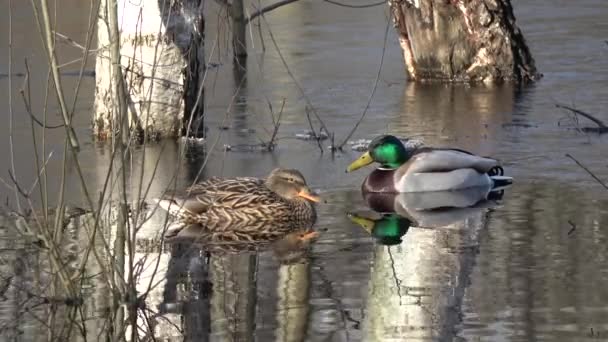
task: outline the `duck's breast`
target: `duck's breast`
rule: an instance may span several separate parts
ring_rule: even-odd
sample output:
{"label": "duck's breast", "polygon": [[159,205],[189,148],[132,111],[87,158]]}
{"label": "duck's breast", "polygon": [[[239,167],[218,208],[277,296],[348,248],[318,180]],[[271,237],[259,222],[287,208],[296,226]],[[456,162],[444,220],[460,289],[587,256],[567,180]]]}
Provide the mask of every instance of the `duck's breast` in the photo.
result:
{"label": "duck's breast", "polygon": [[365,193],[371,192],[386,193],[398,193],[397,189],[395,186],[395,181],[394,177],[395,173],[395,170],[387,169],[376,169],[371,173],[367,176],[362,185],[362,192]]}

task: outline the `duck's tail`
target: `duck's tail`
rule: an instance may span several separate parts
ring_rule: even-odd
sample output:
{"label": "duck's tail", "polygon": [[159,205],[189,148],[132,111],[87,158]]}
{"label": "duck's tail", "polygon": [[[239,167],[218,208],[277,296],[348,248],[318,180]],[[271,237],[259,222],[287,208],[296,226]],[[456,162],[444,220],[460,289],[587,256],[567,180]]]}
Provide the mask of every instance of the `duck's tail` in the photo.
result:
{"label": "duck's tail", "polygon": [[487,173],[490,178],[493,182],[492,189],[491,191],[499,191],[507,187],[513,183],[513,177],[504,176],[504,170],[502,166],[496,165],[490,169]]}
{"label": "duck's tail", "polygon": [[153,204],[157,205],[161,208],[166,211],[171,215],[178,217],[182,217],[188,211],[184,207],[184,202],[177,199],[171,199],[173,198],[167,199],[155,198],[150,200]]}
{"label": "duck's tail", "polygon": [[499,175],[493,175],[495,176],[490,176],[490,178],[493,182],[492,191],[496,191],[501,190],[507,187],[513,183],[513,178],[511,177]]}

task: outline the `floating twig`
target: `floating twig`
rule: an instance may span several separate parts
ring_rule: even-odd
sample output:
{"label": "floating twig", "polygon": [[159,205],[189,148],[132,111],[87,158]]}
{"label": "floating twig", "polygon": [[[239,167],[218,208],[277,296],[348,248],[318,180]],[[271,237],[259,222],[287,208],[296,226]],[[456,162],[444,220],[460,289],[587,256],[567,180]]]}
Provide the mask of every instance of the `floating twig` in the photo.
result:
{"label": "floating twig", "polygon": [[576,230],[577,226],[570,220],[566,221],[570,224],[571,228],[568,232],[567,235],[571,235]]}

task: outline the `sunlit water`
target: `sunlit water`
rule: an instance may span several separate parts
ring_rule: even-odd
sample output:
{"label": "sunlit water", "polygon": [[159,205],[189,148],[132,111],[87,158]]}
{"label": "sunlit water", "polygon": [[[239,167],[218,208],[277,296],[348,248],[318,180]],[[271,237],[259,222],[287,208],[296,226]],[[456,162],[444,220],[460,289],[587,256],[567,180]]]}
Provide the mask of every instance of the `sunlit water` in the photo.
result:
{"label": "sunlit water", "polygon": [[[149,147],[143,163],[141,148],[133,152],[133,194],[140,169],[146,181],[153,179],[150,196],[157,196],[175,176],[180,187],[190,183],[198,176],[263,176],[278,165],[300,169],[310,184],[327,200],[318,206],[318,238],[305,254],[286,262],[270,250],[237,255],[205,254],[195,249],[177,250],[149,257],[161,259],[158,290],[149,297],[149,309],[158,316],[157,336],[161,338],[222,341],[231,340],[286,341],[396,341],[400,340],[483,341],[591,341],[608,339],[607,240],[608,192],[564,154],[572,154],[603,180],[608,180],[607,137],[581,133],[568,113],[555,107],[556,103],[569,104],[608,121],[608,44],[608,8],[601,0],[571,1],[513,1],[516,17],[544,78],[537,84],[522,88],[407,84],[396,36],[390,29],[382,72],[371,106],[353,139],[370,138],[385,132],[419,138],[431,145],[455,146],[499,158],[516,181],[492,210],[480,209],[463,221],[433,229],[410,226],[398,245],[385,246],[347,218],[347,212],[370,213],[358,189],[367,169],[346,175],[343,170],[359,152],[329,153],[327,140],[322,154],[315,142],[293,139],[310,127],[305,114],[306,100],[287,73],[266,30],[264,36],[265,54],[253,26],[247,75],[229,115],[225,114],[242,75],[234,75],[225,31],[217,23],[218,8],[210,2],[207,41],[209,61],[220,65],[209,72],[206,95],[208,138],[205,155],[202,147],[190,147],[185,160],[180,162],[178,145],[171,142]],[[347,9],[316,2],[298,2],[266,15],[277,43],[290,68],[338,144],[364,111],[380,62],[386,21],[385,8]],[[43,306],[24,313],[19,310],[32,301],[18,286],[35,283],[37,258],[33,248],[2,221],[2,284],[10,284],[0,299],[0,334],[10,339],[35,340],[46,337]],[[41,118],[47,69],[28,2],[13,2],[13,72],[24,72],[24,57],[30,64],[34,112]],[[83,146],[81,164],[91,193],[97,193],[103,184],[110,156],[108,147],[92,142],[89,129],[95,80],[86,77],[77,106],[78,133]],[[36,178],[30,123],[18,93],[25,78],[12,77],[15,176],[28,191]],[[10,186],[8,47],[8,4],[3,2],[1,18],[0,93],[3,115],[0,177]],[[58,13],[58,30],[83,43],[88,7],[82,2],[64,0]],[[56,203],[63,155],[63,130],[49,130],[46,139],[50,203]],[[285,97],[285,109],[275,152],[225,152],[224,145],[254,144],[269,138],[272,128],[267,98],[277,113]],[[105,304],[104,286],[93,281],[87,288],[93,303],[86,308],[89,317],[99,317]],[[84,206],[72,162],[68,165],[67,202]],[[8,210],[16,208],[14,191],[1,184],[0,195]],[[59,55],[63,62],[80,57],[80,51],[65,45]],[[91,340],[104,328],[101,320],[89,319]],[[50,103],[49,121],[59,122],[54,101]],[[64,86],[73,89],[76,78],[67,77]],[[31,285],[30,292],[42,291],[45,286]],[[33,206],[41,205],[36,187]],[[160,167],[152,177],[152,170],[158,159]],[[580,119],[581,126],[593,125]]]}

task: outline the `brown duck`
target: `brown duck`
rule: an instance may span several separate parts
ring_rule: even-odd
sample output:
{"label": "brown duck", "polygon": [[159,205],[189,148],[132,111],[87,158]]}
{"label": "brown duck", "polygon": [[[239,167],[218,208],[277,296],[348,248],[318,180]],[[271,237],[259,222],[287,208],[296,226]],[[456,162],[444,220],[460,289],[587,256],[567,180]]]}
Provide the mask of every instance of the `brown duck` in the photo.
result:
{"label": "brown duck", "polygon": [[262,238],[269,239],[278,238],[293,230],[311,227],[316,220],[316,212],[312,202],[318,202],[319,198],[312,193],[301,173],[294,169],[276,168],[264,179],[245,177],[239,177],[230,179],[212,178],[192,186],[181,195],[166,196],[162,199],[156,201],[159,206],[178,218],[180,226],[167,233],[167,238],[195,238],[211,234],[215,238],[223,236],[225,240],[238,241],[249,241]]}

